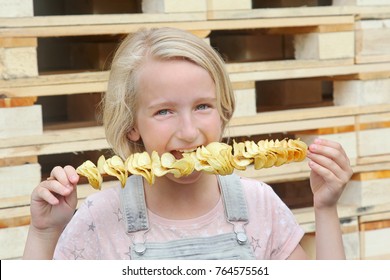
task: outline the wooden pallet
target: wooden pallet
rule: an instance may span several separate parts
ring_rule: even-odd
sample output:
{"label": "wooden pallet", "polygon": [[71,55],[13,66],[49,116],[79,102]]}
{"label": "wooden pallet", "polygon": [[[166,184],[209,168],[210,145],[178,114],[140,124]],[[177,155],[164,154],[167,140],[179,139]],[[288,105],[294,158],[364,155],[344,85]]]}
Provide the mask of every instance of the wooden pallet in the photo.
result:
{"label": "wooden pallet", "polygon": [[[388,28],[367,29],[374,22],[384,25],[390,17],[390,0],[333,0],[333,6],[317,6],[317,0],[272,1],[188,0],[185,6],[172,0],[153,0],[135,1],[144,5],[128,7],[129,1],[117,0],[117,7],[102,0],[80,1],[68,1],[79,15],[33,16],[31,0],[22,7],[20,1],[0,0],[3,5],[0,14],[0,53],[4,67],[0,69],[0,116],[12,111],[13,121],[18,109],[14,105],[32,99],[23,110],[34,112],[32,117],[41,122],[41,127],[19,126],[18,131],[26,130],[23,136],[11,134],[10,129],[0,142],[0,178],[8,182],[21,173],[28,174],[29,182],[20,182],[17,188],[3,190],[0,200],[0,240],[5,246],[0,258],[20,258],[29,223],[29,193],[46,171],[46,156],[67,160],[66,154],[93,151],[100,153],[109,148],[102,129],[94,119],[94,110],[98,95],[106,90],[108,77],[107,64],[111,50],[124,34],[133,33],[141,27],[170,26],[188,30],[220,48],[229,59],[227,66],[239,106],[224,137],[241,138],[290,135],[305,137],[309,144],[315,136],[330,137],[343,142],[351,158],[356,181],[363,185],[372,179],[356,179],[365,174],[379,174],[384,170],[390,170],[390,148],[384,141],[389,134],[390,108],[388,97],[390,66],[385,39],[382,46],[371,44],[378,41],[376,36],[386,34]],[[388,216],[373,216],[389,211],[378,199],[372,206],[363,201],[349,201],[350,207],[340,207],[343,235],[349,259],[387,257],[375,248],[372,237],[368,225],[378,221],[376,231]],[[69,52],[74,58],[88,53],[93,63],[85,62],[55,71],[38,68],[37,56],[42,56],[42,51],[36,52],[46,45],[50,48],[51,39],[60,47],[66,42],[73,44]],[[306,161],[257,171],[250,168],[239,174],[271,183],[283,183],[307,179],[310,172]],[[55,103],[56,98],[75,103],[92,101],[86,114],[65,110],[70,121],[59,123],[44,123],[37,107]],[[306,247],[310,252],[314,239],[314,217],[311,209],[294,209],[295,215],[306,231]],[[260,90],[266,83],[279,87],[279,108],[270,102],[266,105],[268,112],[259,110],[256,105]],[[322,82],[332,83],[334,99],[327,103],[320,99],[323,92],[317,87]],[[294,80],[293,84],[308,81],[314,85],[308,92],[291,91],[291,84],[283,80]],[[81,201],[93,190],[87,186],[80,186]],[[272,40],[273,44],[264,47],[262,52],[256,47]],[[246,48],[247,54],[238,53],[239,48]],[[100,43],[91,43],[92,38],[99,38]],[[238,49],[231,48],[238,42],[242,43]],[[39,105],[33,105],[38,97]]]}

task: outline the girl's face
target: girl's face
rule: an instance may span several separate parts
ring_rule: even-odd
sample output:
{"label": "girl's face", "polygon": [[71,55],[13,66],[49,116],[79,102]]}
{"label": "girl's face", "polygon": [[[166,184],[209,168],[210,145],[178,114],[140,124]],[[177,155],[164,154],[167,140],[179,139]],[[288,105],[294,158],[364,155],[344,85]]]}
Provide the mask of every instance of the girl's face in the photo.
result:
{"label": "girl's face", "polygon": [[214,141],[220,141],[222,134],[222,121],[217,108],[215,86],[213,81],[207,71],[191,62],[177,59],[168,61],[148,60],[139,71],[139,84],[138,109],[136,117],[136,125],[128,134],[128,138],[132,141],[142,140],[147,152],[157,151],[160,155],[165,152],[171,152],[176,158],[180,157],[182,151],[191,150]]}

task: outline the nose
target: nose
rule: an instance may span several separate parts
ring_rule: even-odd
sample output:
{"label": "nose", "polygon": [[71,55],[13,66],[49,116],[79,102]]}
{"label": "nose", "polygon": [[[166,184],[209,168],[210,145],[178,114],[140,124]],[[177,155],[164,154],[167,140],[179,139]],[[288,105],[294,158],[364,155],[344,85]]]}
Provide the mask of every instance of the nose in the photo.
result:
{"label": "nose", "polygon": [[190,114],[187,115],[187,114],[181,117],[179,125],[177,129],[177,137],[181,140],[189,143],[194,142],[197,138],[199,134],[199,129],[196,121],[194,117]]}

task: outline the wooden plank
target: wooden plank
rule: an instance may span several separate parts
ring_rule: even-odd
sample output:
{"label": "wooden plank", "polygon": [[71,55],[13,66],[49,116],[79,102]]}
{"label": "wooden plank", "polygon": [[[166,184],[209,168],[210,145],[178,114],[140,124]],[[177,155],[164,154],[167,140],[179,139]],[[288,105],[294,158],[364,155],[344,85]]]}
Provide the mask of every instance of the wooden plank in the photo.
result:
{"label": "wooden plank", "polygon": [[258,9],[244,10],[226,10],[222,11],[216,10],[208,12],[208,18],[213,20],[220,19],[234,19],[257,18],[278,18],[295,17],[299,16],[303,17],[308,16],[333,16],[352,15],[356,15],[360,18],[376,18],[380,17],[387,18],[390,13],[390,6],[382,6],[378,7],[372,6],[352,6],[350,5],[338,6],[332,5],[334,6],[307,7],[301,6],[303,7],[275,8]]}
{"label": "wooden plank", "polygon": [[37,101],[37,97],[36,96],[28,97],[19,97],[11,98],[3,97],[1,94],[0,96],[0,108],[7,107],[11,107],[28,106],[32,106]]}
{"label": "wooden plank", "polygon": [[356,63],[360,64],[363,63],[380,63],[386,61],[390,61],[390,55],[384,54],[386,55],[365,56],[357,55],[356,54],[355,59]]}
{"label": "wooden plank", "polygon": [[45,131],[40,135],[33,135],[26,137],[17,137],[6,139],[0,141],[0,148],[18,147],[29,146],[33,146],[41,144],[48,144],[63,143],[75,141],[84,141],[89,140],[104,139],[105,136],[103,127],[99,126],[100,127],[78,128],[59,130]]}
{"label": "wooden plank", "polygon": [[234,112],[233,117],[250,116],[256,115],[256,93],[255,88],[251,88],[253,89],[238,89],[234,90],[234,93],[236,101],[236,108]]}
{"label": "wooden plank", "polygon": [[230,74],[231,81],[235,82],[240,81],[251,81],[278,80],[287,78],[291,79],[300,78],[327,77],[336,77],[342,75],[348,75],[361,73],[386,72],[390,72],[390,64],[385,63],[375,64],[376,68],[371,65],[362,64],[358,65],[351,65],[328,67],[316,68],[318,69],[312,68],[313,71],[308,71],[309,68],[302,69],[298,68],[287,70],[283,69],[275,70],[244,72]]}
{"label": "wooden plank", "polygon": [[69,153],[83,151],[89,151],[96,150],[109,149],[110,147],[107,142],[105,138],[101,139],[94,139],[81,141],[77,141],[61,143],[45,144],[41,144],[34,146],[11,147],[9,148],[0,149],[0,155],[4,157],[12,157],[17,156],[21,157],[33,155],[46,155],[64,153]]}
{"label": "wooden plank", "polygon": [[257,62],[235,63],[227,63],[226,65],[227,69],[230,74],[249,72],[255,72],[262,71],[267,72],[276,70],[280,70],[288,72],[292,74],[291,72],[297,69],[316,69],[313,71],[320,71],[323,69],[330,67],[349,67],[353,65],[353,60],[349,59],[336,59],[334,60],[326,60],[322,61],[314,60],[285,60],[273,61]]}
{"label": "wooden plank", "polygon": [[177,13],[200,12],[205,12],[207,9],[207,1],[191,0],[184,1],[168,0],[142,0],[142,11],[145,13]]}
{"label": "wooden plank", "polygon": [[386,128],[382,129],[374,129],[359,131],[358,136],[358,152],[359,156],[363,157],[390,154],[390,144],[388,141],[384,141],[384,137],[386,140],[386,135],[390,135],[390,128]]}
{"label": "wooden plank", "polygon": [[0,48],[5,48],[24,47],[36,47],[38,46],[38,42],[37,38],[14,38],[10,37],[12,38],[0,38]]}
{"label": "wooden plank", "polygon": [[390,235],[390,227],[386,227],[380,229],[370,230],[361,232],[360,240],[361,252],[361,259],[375,259],[373,260],[383,259],[388,260],[390,257],[390,244],[388,236]]}
{"label": "wooden plank", "polygon": [[350,31],[346,32],[315,33],[313,33],[298,35],[294,36],[295,56],[296,59],[317,59],[322,60],[327,59],[350,58],[354,57],[355,53],[354,49],[355,43],[355,39],[354,32]]}
{"label": "wooden plank", "polygon": [[[166,26],[188,30],[228,30],[254,28],[265,28],[288,27],[345,24],[349,24],[354,23],[354,16],[338,16],[336,17],[328,16],[322,17],[304,17],[276,19],[253,19],[233,20],[194,21],[172,22],[149,22],[139,23],[117,24],[109,23],[111,24],[92,25],[88,24],[59,26],[54,20],[50,25],[42,26],[44,25],[35,26],[38,17],[31,18],[24,21],[24,27],[19,23],[6,19],[0,19],[0,24],[3,28],[0,31],[0,37],[38,37],[71,36],[92,35],[115,34],[125,34],[135,32],[141,28],[153,28]],[[72,22],[68,18],[67,21]]]}
{"label": "wooden plank", "polygon": [[389,0],[333,0],[333,5],[348,5],[367,6],[378,6],[385,5],[383,6],[390,5],[390,4]]}
{"label": "wooden plank", "polygon": [[[334,117],[353,116],[375,113],[388,112],[390,104],[385,104],[381,105],[361,106],[334,106],[314,108],[296,109],[288,110],[284,110],[282,115],[280,111],[272,112],[267,112],[259,113],[255,116],[249,117],[242,117],[236,118],[231,120],[230,125],[234,127],[237,126],[274,123],[292,121],[306,120],[313,119],[321,119]],[[338,125],[342,126],[341,124]]]}
{"label": "wooden plank", "polygon": [[36,51],[36,47],[19,47],[15,48],[0,48],[0,65],[1,63],[0,72],[0,78],[5,79],[9,79],[29,77],[36,76],[38,75],[38,67]]}
{"label": "wooden plank", "polygon": [[334,103],[337,105],[358,105],[381,104],[390,104],[390,97],[388,93],[390,90],[390,81],[389,77],[384,79],[364,80],[336,81],[334,83]]}
{"label": "wooden plank", "polygon": [[363,172],[355,174],[354,173],[351,179],[352,180],[359,181],[363,181],[379,179],[385,179],[390,178],[390,170],[379,170],[377,171],[367,172]]}
{"label": "wooden plank", "polygon": [[206,0],[207,2],[207,10],[210,11],[228,10],[232,11],[243,10],[247,11],[251,9],[252,7],[252,1],[250,0],[243,0],[239,1],[233,0]]}
{"label": "wooden plank", "polygon": [[286,132],[287,131],[292,132],[300,130],[311,129],[315,128],[328,127],[333,124],[337,123],[341,125],[350,125],[354,123],[354,117],[338,117],[336,118],[319,119],[311,120],[290,121],[268,124],[256,124],[237,126],[229,126],[227,134],[233,137],[238,136],[247,136],[260,134],[275,133],[282,131]]}
{"label": "wooden plank", "polygon": [[33,189],[38,185],[41,180],[41,166],[37,163],[32,164],[28,164],[16,166],[10,166],[0,167],[0,197],[4,198],[8,198],[16,196],[30,195]]}
{"label": "wooden plank", "polygon": [[0,17],[30,17],[34,15],[33,4],[33,0],[1,0],[1,4]]}
{"label": "wooden plank", "polygon": [[29,226],[25,225],[27,226],[0,229],[0,242],[2,245],[2,250],[0,250],[0,259],[4,260],[5,259],[19,259],[22,257],[26,240],[27,240],[28,228]]}
{"label": "wooden plank", "polygon": [[[386,154],[387,155],[380,155],[361,157],[358,158],[357,161],[359,168],[356,172],[368,171],[377,170],[382,170],[388,168],[388,164],[390,161],[390,155]],[[374,168],[366,169],[363,167],[368,166],[375,166],[376,163],[380,163],[379,165]]]}
{"label": "wooden plank", "polygon": [[388,50],[390,46],[390,40],[388,39],[390,36],[390,20],[387,19],[383,20],[363,20],[356,23],[356,59],[357,63],[372,62],[378,61],[379,62],[389,61],[390,54]]}
{"label": "wooden plank", "polygon": [[40,105],[34,105],[32,106],[15,107],[5,108],[0,108],[0,139],[3,138],[19,137],[31,135],[42,135],[42,110]]}
{"label": "wooden plank", "polygon": [[379,178],[370,180],[358,181],[354,179],[348,182],[346,187],[339,201],[340,204],[353,205],[360,207],[369,207],[369,206],[387,203],[390,203],[390,188],[389,190],[390,178]]}
{"label": "wooden plank", "polygon": [[[126,13],[124,14],[105,14],[75,15],[55,16],[57,15],[14,18],[13,17],[7,18],[0,18],[0,28],[7,28],[30,27],[50,27],[61,26],[63,27],[68,26],[74,28],[78,26],[94,26],[98,28],[103,25],[133,24],[150,23],[156,23],[190,21],[202,21],[206,20],[206,13],[184,13],[170,14],[146,13],[130,14]],[[11,37],[20,37],[18,36],[8,36]]]}
{"label": "wooden plank", "polygon": [[26,164],[37,163],[38,161],[38,160],[37,156],[30,156],[26,157],[22,157],[6,158],[5,159],[1,158],[0,161],[0,167],[9,166],[21,165]]}

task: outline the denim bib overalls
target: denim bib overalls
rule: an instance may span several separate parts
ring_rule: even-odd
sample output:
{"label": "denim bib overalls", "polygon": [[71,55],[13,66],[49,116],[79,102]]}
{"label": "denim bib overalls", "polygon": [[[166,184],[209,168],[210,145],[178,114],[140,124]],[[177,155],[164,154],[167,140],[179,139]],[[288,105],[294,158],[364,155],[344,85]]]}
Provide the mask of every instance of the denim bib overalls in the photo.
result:
{"label": "denim bib overalls", "polygon": [[142,177],[137,175],[130,176],[126,183],[126,187],[122,189],[121,200],[125,220],[127,233],[132,237],[133,243],[131,247],[130,257],[135,260],[148,259],[188,259],[193,260],[198,259],[202,260],[209,259],[255,259],[245,231],[245,225],[249,222],[246,202],[239,178],[236,174],[224,176],[218,176],[219,185],[221,190],[226,219],[232,226],[232,232],[206,237],[187,238],[164,242],[147,242],[147,234],[149,230],[149,224],[145,199]]}

